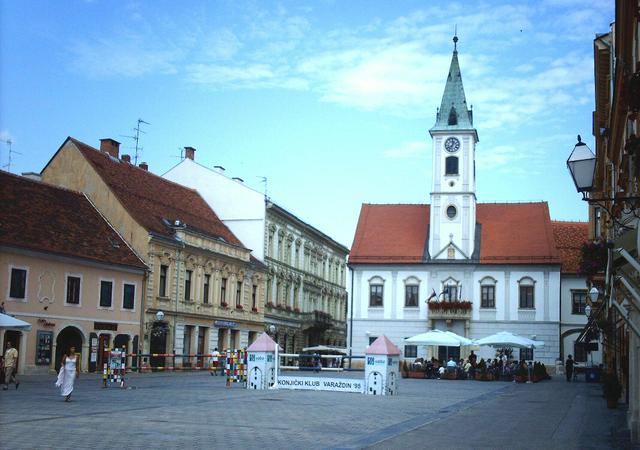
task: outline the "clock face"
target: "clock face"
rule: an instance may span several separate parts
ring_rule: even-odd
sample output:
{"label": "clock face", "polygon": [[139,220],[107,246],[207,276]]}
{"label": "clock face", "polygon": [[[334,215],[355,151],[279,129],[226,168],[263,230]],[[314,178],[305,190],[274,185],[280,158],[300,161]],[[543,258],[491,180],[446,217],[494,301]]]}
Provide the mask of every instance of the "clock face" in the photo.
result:
{"label": "clock face", "polygon": [[458,151],[460,147],[460,143],[458,139],[453,137],[449,137],[451,138],[446,139],[444,146],[446,151],[453,153],[454,152]]}

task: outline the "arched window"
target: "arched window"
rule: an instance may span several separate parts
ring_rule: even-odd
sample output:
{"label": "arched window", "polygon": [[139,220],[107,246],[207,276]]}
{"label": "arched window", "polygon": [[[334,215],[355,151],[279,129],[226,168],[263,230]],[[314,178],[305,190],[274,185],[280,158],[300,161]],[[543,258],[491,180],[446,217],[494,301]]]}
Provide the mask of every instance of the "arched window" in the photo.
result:
{"label": "arched window", "polygon": [[378,276],[370,278],[369,283],[370,288],[369,305],[371,307],[382,307],[383,305],[384,279]]}
{"label": "arched window", "polygon": [[449,156],[445,158],[445,174],[448,175],[458,175],[458,157],[454,156]]}
{"label": "arched window", "polygon": [[419,287],[420,281],[417,277],[412,276],[405,279],[405,307],[419,307]]}
{"label": "arched window", "polygon": [[519,287],[519,309],[535,309],[535,299],[534,294],[535,282],[532,278],[528,277],[523,277],[518,281]]}
{"label": "arched window", "polygon": [[486,276],[480,280],[480,296],[481,300],[480,307],[483,308],[495,308],[495,298],[496,286],[497,280],[490,276]]}
{"label": "arched window", "polygon": [[448,125],[457,125],[458,121],[457,118],[457,114],[456,110],[454,106],[452,106],[448,117]]}
{"label": "arched window", "polygon": [[453,278],[450,277],[443,282],[443,286],[442,297],[445,301],[455,301],[459,300],[460,290],[461,287],[459,282]]}

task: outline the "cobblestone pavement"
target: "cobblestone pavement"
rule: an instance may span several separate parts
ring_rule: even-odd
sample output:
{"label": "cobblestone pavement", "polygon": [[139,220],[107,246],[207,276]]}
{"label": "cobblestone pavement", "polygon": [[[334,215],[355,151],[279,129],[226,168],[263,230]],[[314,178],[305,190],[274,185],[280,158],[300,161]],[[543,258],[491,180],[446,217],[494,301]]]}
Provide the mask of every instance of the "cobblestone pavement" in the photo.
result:
{"label": "cobblestone pavement", "polygon": [[[399,396],[377,397],[354,394],[307,391],[248,391],[237,385],[226,389],[223,378],[201,373],[133,374],[128,378],[129,389],[110,388],[102,390],[99,376],[83,374],[78,382],[71,403],[64,403],[54,386],[54,376],[23,377],[19,390],[0,391],[0,449],[39,448],[115,448],[122,449],[151,448],[278,448],[419,448],[611,448],[624,446],[624,435],[619,433],[625,411],[608,411],[597,386],[556,380],[530,385],[495,382],[421,380],[401,380]],[[363,375],[357,372],[341,376],[359,378]]]}

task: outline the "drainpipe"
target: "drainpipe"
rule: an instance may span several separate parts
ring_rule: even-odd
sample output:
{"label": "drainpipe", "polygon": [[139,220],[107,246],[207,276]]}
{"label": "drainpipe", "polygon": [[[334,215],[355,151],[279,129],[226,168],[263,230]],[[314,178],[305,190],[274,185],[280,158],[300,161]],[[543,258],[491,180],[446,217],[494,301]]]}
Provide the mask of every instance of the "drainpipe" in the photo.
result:
{"label": "drainpipe", "polygon": [[352,350],[353,344],[352,340],[353,336],[353,290],[354,286],[353,273],[353,269],[349,266],[348,266],[351,276],[350,304],[350,312],[349,343],[349,369],[353,368],[352,367]]}

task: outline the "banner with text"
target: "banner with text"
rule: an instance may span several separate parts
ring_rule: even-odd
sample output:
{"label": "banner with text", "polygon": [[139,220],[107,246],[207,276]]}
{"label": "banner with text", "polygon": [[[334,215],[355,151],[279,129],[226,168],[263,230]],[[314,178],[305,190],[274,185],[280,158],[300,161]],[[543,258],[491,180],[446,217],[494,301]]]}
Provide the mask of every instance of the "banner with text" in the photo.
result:
{"label": "banner with text", "polygon": [[317,390],[322,391],[345,392],[362,393],[364,389],[364,380],[356,379],[309,377],[281,376],[278,379],[278,389],[305,390]]}

